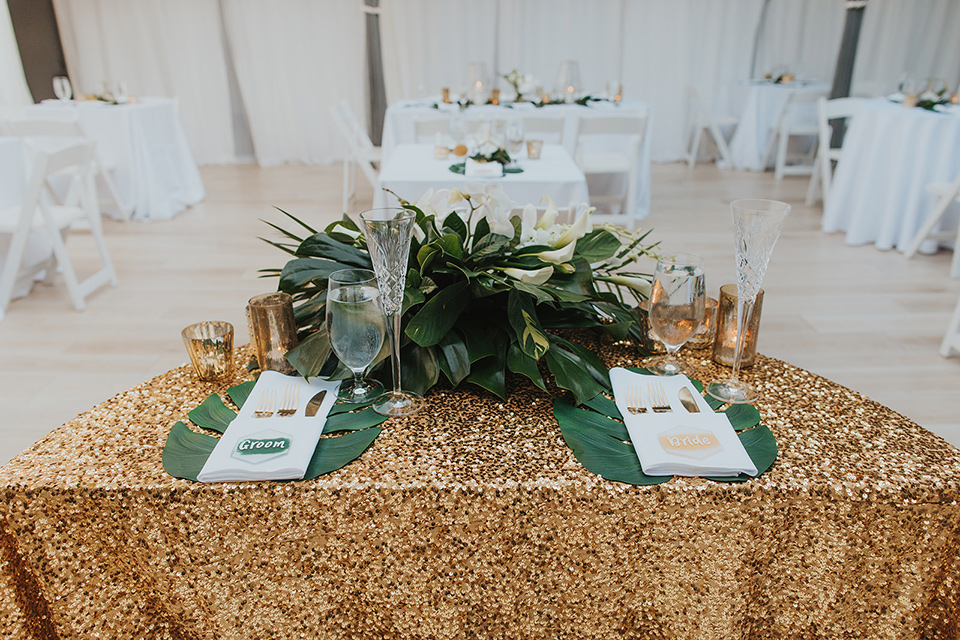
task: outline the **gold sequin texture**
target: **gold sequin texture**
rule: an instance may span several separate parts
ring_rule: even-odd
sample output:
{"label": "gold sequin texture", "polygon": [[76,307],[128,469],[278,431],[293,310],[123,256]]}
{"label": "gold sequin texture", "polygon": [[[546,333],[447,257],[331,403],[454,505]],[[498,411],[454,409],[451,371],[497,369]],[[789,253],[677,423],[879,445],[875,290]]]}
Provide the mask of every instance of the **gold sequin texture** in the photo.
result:
{"label": "gold sequin texture", "polygon": [[[778,441],[779,458],[765,476],[739,485],[686,477],[648,488],[607,481],[583,469],[564,442],[552,412],[553,396],[516,377],[507,377],[507,401],[474,388],[433,390],[420,414],[386,423],[383,433],[357,461],[310,482],[205,484],[174,479],[163,472],[160,458],[168,430],[206,397],[249,378],[244,370],[224,384],[199,382],[189,365],[176,369],[107,400],[54,431],[0,469],[0,617],[5,638],[321,638],[325,639],[602,638],[748,639],[813,638],[958,638],[960,452],[913,422],[851,390],[776,359],[761,356],[742,376],[762,391],[757,407]],[[588,335],[581,340],[610,366],[640,364],[631,345]],[[701,380],[730,375],[697,352],[686,352]]]}

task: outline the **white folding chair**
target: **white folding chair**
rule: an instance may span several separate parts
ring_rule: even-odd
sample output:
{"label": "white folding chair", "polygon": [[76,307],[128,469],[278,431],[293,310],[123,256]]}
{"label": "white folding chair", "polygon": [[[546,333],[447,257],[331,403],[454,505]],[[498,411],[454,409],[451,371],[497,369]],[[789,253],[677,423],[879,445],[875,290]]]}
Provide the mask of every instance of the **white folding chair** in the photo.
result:
{"label": "white folding chair", "polygon": [[437,138],[438,133],[441,137],[445,137],[449,134],[450,124],[450,118],[446,117],[434,117],[430,118],[418,118],[414,120],[414,140],[418,143],[433,143]]}
{"label": "white folding chair", "polygon": [[[598,222],[612,222],[632,229],[635,223],[636,198],[639,185],[640,161],[640,151],[645,133],[647,119],[646,115],[602,116],[580,116],[574,158],[584,175],[599,174],[624,174],[627,184],[624,193],[590,193],[590,205],[619,205],[620,213],[614,213],[612,208],[608,213],[596,213],[591,217]],[[616,135],[620,148],[612,151],[590,149],[584,142],[592,136]]]}
{"label": "white folding chair", "polygon": [[332,106],[330,112],[347,148],[347,154],[343,162],[343,185],[342,206],[344,213],[348,209],[349,203],[356,191],[356,178],[354,165],[359,168],[367,180],[376,191],[378,187],[378,170],[377,166],[381,160],[381,149],[373,144],[365,130],[355,116],[347,101],[343,100]]}
{"label": "white folding chair", "polygon": [[[96,289],[108,283],[115,286],[117,282],[116,274],[104,240],[100,215],[97,209],[93,159],[94,147],[91,142],[77,142],[53,151],[38,150],[34,154],[21,205],[8,208],[0,213],[0,233],[12,235],[0,278],[0,318],[4,316],[16,284],[32,279],[45,269],[47,282],[52,281],[58,266],[62,273],[74,306],[78,310],[85,308],[85,298]],[[73,223],[82,220],[88,225],[101,258],[102,268],[82,281],[78,279],[63,242]],[[68,169],[71,179],[78,182],[71,190],[78,194],[81,206],[54,206],[47,179],[56,174],[64,175]],[[32,232],[42,232],[49,238],[53,252],[52,259],[32,265],[23,265],[23,258],[28,236]]]}
{"label": "white folding chair", "polygon": [[[799,89],[790,92],[779,114],[771,133],[763,164],[767,167],[772,155],[776,150],[775,177],[781,181],[784,175],[810,175],[813,171],[813,152],[809,154],[805,162],[791,165],[787,164],[788,145],[792,137],[817,137],[819,132],[815,113],[817,100],[827,94],[822,91]],[[815,153],[815,144],[812,149]]]}
{"label": "white folding chair", "polygon": [[524,130],[524,134],[527,139],[538,139],[548,144],[564,144],[564,132],[565,120],[561,117],[539,116],[527,116],[522,118]]}
{"label": "white folding chair", "polygon": [[950,205],[954,202],[960,202],[960,172],[951,183],[931,183],[925,187],[927,191],[939,196],[926,219],[904,253],[906,258],[911,258],[919,249],[924,240],[947,240],[954,238],[954,251],[951,268],[951,277],[960,277],[960,225],[956,232],[937,232],[933,231],[946,213]]}
{"label": "white folding chair", "polygon": [[819,185],[825,209],[829,196],[829,192],[831,184],[834,164],[840,160],[842,153],[842,147],[831,147],[833,128],[830,124],[831,120],[845,119],[849,123],[862,107],[863,99],[859,98],[840,98],[829,100],[824,97],[820,97],[817,102],[818,136],[817,154],[807,193],[806,204],[813,205],[816,200],[816,193]]}
{"label": "white folding chair", "polygon": [[[79,138],[96,143],[86,135],[79,120],[17,119],[4,122],[2,128],[8,135],[26,138]],[[132,211],[124,205],[111,175],[116,169],[115,165],[110,161],[102,157],[95,147],[93,162],[95,176],[104,186],[109,199],[97,202],[101,205],[116,209],[124,221],[130,221]]]}
{"label": "white folding chair", "polygon": [[946,331],[939,351],[940,355],[946,358],[951,356],[953,351],[960,352],[960,299],[958,302]]}
{"label": "white folding chair", "polygon": [[687,160],[690,168],[694,167],[699,156],[702,135],[705,130],[712,139],[718,151],[721,163],[726,166],[730,166],[730,153],[728,143],[722,127],[735,127],[739,120],[734,116],[715,116],[706,106],[695,87],[687,86],[687,92],[689,109],[687,135],[686,139],[691,141],[687,151]]}

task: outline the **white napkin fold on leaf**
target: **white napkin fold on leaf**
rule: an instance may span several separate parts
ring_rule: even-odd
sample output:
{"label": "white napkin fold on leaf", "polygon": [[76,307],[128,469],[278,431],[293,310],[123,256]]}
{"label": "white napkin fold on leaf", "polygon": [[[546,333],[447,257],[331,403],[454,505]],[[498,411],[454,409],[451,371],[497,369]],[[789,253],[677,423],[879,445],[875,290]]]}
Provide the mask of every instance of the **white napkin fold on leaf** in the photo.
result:
{"label": "white napkin fold on leaf", "polygon": [[503,166],[498,162],[478,162],[470,158],[466,158],[465,163],[465,177],[470,178],[491,178],[503,176]]}
{"label": "white napkin fold on leaf", "polygon": [[[264,371],[235,419],[230,423],[198,475],[200,482],[223,482],[301,479],[313,455],[326,422],[326,418],[337,398],[340,382],[314,378],[308,382],[302,378],[284,375],[274,371]],[[275,410],[279,408],[285,388],[292,384],[299,388],[297,414],[283,417],[276,415],[266,418],[255,418],[254,414],[263,393],[273,390],[276,394]],[[307,404],[321,389],[328,391],[315,416],[307,418],[304,413]]]}
{"label": "white napkin fold on leaf", "polygon": [[[755,477],[758,472],[725,414],[713,412],[705,400],[686,376],[681,375],[665,377],[633,373],[622,368],[613,368],[610,375],[616,401],[645,474],[653,476],[671,475],[732,477],[743,473]],[[661,384],[673,411],[664,413],[652,413],[649,390],[651,383]],[[630,389],[639,389],[647,412],[637,415],[631,414],[627,408]],[[700,413],[688,413],[679,400],[679,392],[682,387],[688,387],[700,409]]]}

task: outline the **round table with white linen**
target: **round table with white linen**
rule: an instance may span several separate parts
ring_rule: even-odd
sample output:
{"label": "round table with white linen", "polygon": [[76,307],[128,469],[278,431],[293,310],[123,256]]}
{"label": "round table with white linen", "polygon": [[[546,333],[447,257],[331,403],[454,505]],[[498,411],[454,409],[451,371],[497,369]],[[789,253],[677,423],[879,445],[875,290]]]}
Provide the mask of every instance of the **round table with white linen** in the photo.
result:
{"label": "round table with white linen", "polygon": [[[767,81],[750,81],[738,83],[732,86],[730,98],[731,112],[740,114],[737,127],[729,145],[731,162],[734,168],[763,172],[766,168],[764,158],[770,138],[771,131],[791,93],[798,90],[807,91],[829,91],[830,86],[824,83],[775,83]],[[816,122],[815,105],[802,105],[810,108],[808,113],[798,115]]]}
{"label": "round table with white linen", "polygon": [[[883,98],[866,100],[861,111],[852,119],[843,142],[843,155],[837,166],[822,223],[824,232],[844,231],[848,245],[874,244],[880,249],[905,250],[918,231],[937,198],[925,190],[926,184],[951,181],[960,171],[960,115],[934,112],[919,108],[907,108]],[[956,215],[949,212],[940,229],[956,228]],[[936,241],[925,241],[920,248],[920,252],[931,253],[937,249]]]}
{"label": "round table with white linen", "polygon": [[62,101],[51,100],[22,108],[20,116],[26,119],[78,119],[87,136],[96,141],[98,157],[107,159],[114,168],[113,178],[124,206],[133,212],[132,217],[138,220],[163,220],[171,218],[186,208],[203,200],[206,192],[178,116],[176,100],[166,98],[143,98],[136,102],[114,105],[99,101]]}
{"label": "round table with white linen", "polygon": [[[555,117],[563,120],[563,145],[569,154],[574,155],[580,115],[588,115],[592,117],[635,115],[647,115],[646,132],[640,146],[640,170],[635,218],[642,219],[649,215],[651,191],[650,127],[649,106],[637,100],[625,99],[617,104],[603,101],[589,102],[587,107],[576,104],[552,104],[538,108],[530,103],[504,103],[500,105],[472,105],[461,111],[457,104],[447,104],[434,100],[405,100],[390,104],[385,115],[381,145],[384,162],[389,159],[397,145],[417,142],[415,134],[415,124],[417,120],[445,117],[452,119],[459,113],[466,120],[494,121],[526,116]],[[619,151],[621,141],[610,135],[584,141],[584,149],[591,152],[600,151]],[[588,183],[592,189],[616,191],[622,185],[618,182],[614,184],[611,176],[589,176]],[[546,143],[555,141],[544,137]]]}

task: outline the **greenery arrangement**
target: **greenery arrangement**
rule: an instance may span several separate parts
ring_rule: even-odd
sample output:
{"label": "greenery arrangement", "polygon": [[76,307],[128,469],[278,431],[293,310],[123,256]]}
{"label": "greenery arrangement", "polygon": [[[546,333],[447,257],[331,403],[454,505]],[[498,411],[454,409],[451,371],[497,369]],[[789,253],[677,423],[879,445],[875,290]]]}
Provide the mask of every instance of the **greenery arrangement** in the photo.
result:
{"label": "greenery arrangement", "polygon": [[[594,228],[589,220],[592,209],[581,206],[572,225],[557,224],[559,210],[549,199],[543,212],[528,204],[520,213],[498,185],[480,193],[430,190],[414,203],[399,199],[401,206],[415,212],[417,224],[410,252],[402,313],[401,360],[404,387],[423,393],[444,377],[453,387],[470,382],[505,398],[507,371],[522,375],[544,390],[547,386],[541,367],[552,375],[557,385],[572,392],[578,405],[610,387],[608,372],[596,354],[562,336],[563,330],[599,328],[618,338],[641,338],[634,305],[648,295],[651,275],[635,271],[635,261],[642,256],[651,256],[656,245],[647,243],[648,233],[632,232],[613,226]],[[271,224],[286,237],[285,241],[267,241],[293,257],[280,269],[264,270],[266,276],[279,276],[279,289],[293,296],[301,343],[287,357],[302,375],[349,376],[332,352],[324,326],[327,279],[332,272],[349,267],[372,268],[362,230],[348,215],[320,232],[290,214],[282,212],[309,234],[305,237]]]}
{"label": "greenery arrangement", "polygon": [[[479,162],[495,162],[501,164],[503,173],[522,173],[524,169],[515,165],[511,165],[512,160],[507,150],[490,142],[485,142],[479,146],[477,153],[469,157],[473,160]],[[465,162],[452,164],[448,169],[452,172],[463,175],[465,172]]]}

